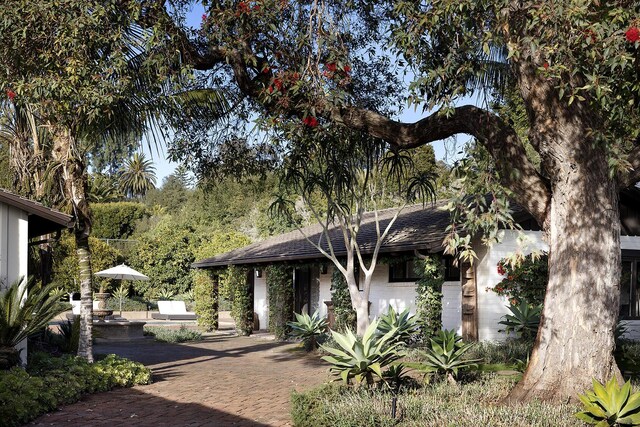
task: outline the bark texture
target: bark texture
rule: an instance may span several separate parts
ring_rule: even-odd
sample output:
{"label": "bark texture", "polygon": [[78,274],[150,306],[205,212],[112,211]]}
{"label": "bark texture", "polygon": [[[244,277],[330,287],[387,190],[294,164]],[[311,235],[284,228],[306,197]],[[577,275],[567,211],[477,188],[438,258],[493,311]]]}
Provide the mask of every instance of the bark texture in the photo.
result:
{"label": "bark texture", "polygon": [[62,186],[67,200],[71,205],[75,219],[74,231],[76,246],[76,254],[78,259],[81,301],[80,312],[80,333],[78,351],[78,356],[85,358],[88,362],[93,362],[92,334],[93,308],[92,303],[92,280],[91,255],[89,245],[89,238],[91,230],[91,218],[87,195],[87,183],[85,166],[81,155],[77,152],[75,138],[68,129],[55,129],[53,136],[54,141],[53,158],[58,163],[62,173]]}
{"label": "bark texture", "polygon": [[613,184],[603,185],[607,180],[605,175],[600,183],[577,176],[558,185],[552,201],[549,235],[549,280],[541,323],[528,368],[523,378],[511,394],[510,400],[527,401],[533,398],[552,401],[577,400],[577,394],[591,388],[591,379],[595,378],[603,382],[614,376],[621,378],[613,354],[615,343],[613,334],[617,319],[619,299],[620,253],[619,244],[619,224],[616,192]]}

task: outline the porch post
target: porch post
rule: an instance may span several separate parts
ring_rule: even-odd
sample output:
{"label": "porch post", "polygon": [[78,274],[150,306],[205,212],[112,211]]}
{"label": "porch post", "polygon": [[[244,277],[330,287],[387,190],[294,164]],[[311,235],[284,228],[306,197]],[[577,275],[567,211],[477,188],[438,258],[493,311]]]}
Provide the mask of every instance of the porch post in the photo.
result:
{"label": "porch post", "polygon": [[461,309],[462,321],[462,336],[465,341],[478,341],[478,324],[477,301],[477,291],[475,269],[469,262],[461,263],[462,305]]}

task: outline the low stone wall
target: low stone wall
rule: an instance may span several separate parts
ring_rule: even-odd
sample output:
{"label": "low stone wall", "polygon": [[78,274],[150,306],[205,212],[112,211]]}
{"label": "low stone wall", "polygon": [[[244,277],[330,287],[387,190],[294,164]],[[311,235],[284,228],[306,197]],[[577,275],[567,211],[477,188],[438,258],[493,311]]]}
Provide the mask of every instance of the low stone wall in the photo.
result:
{"label": "low stone wall", "polygon": [[[121,316],[119,310],[113,310],[113,315],[129,320],[140,320],[151,319],[153,311],[122,311]],[[67,311],[55,317],[53,320],[58,321],[65,321],[72,316],[72,311]]]}

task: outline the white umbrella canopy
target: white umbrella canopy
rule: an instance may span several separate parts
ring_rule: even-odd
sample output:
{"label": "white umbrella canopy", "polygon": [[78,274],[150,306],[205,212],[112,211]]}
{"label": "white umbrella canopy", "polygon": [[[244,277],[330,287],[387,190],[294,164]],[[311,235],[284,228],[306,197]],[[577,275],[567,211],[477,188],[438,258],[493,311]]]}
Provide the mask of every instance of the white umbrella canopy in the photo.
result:
{"label": "white umbrella canopy", "polygon": [[117,266],[104,270],[94,273],[95,276],[123,280],[136,280],[145,281],[149,280],[149,277],[123,264]]}

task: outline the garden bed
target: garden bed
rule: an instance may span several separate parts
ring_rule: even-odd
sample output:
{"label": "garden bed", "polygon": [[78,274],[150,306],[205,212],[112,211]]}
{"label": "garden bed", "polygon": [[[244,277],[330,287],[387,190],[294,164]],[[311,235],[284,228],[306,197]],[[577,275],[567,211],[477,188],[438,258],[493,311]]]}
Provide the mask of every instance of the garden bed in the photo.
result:
{"label": "garden bed", "polygon": [[113,355],[108,355],[104,359],[91,364],[82,359],[70,356],[56,357],[37,352],[32,358],[26,371],[20,368],[14,368],[8,371],[0,371],[0,425],[9,427],[21,425],[61,406],[78,401],[85,394],[107,391],[119,387],[129,387],[140,384],[150,384],[152,372],[141,364]]}
{"label": "garden bed", "polygon": [[457,386],[442,382],[415,389],[404,389],[397,395],[396,418],[392,418],[392,393],[380,390],[354,389],[335,383],[326,385],[304,393],[292,393],[292,417],[295,427],[349,427],[424,426],[437,427],[441,426],[472,427],[480,426],[511,427],[583,426],[582,422],[572,415],[579,410],[578,406],[565,404],[555,405],[536,402],[528,404],[506,405],[501,403],[515,383],[515,379],[492,374],[484,374],[469,382],[463,382]]}

